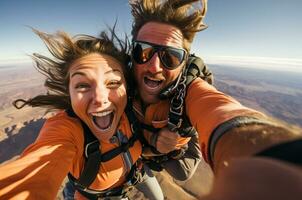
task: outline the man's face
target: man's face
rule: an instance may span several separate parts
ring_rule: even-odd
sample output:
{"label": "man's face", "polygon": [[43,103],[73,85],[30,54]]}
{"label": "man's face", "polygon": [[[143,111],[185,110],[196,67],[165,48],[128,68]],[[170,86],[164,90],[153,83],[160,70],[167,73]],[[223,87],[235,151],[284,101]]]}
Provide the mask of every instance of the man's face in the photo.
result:
{"label": "man's face", "polygon": [[[184,60],[176,69],[170,70],[166,69],[161,62],[159,56],[157,51],[148,62],[143,64],[139,64],[134,61],[134,73],[137,83],[140,96],[144,104],[147,105],[159,102],[158,96],[161,90],[163,89],[176,79],[180,73],[185,63]],[[148,42],[149,43],[177,48],[183,48],[183,36],[180,30],[174,26],[157,22],[150,22],[141,27],[137,35],[136,41]]]}

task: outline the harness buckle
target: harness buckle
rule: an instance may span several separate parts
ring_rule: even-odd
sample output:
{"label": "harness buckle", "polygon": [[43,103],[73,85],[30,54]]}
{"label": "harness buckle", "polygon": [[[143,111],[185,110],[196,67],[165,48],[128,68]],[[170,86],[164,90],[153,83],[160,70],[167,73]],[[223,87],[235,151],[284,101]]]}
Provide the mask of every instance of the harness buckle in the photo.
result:
{"label": "harness buckle", "polygon": [[95,143],[99,143],[99,141],[97,140],[94,141],[89,143],[85,146],[85,151],[84,151],[86,159],[87,157],[88,159],[88,155],[92,152],[97,151],[95,150],[99,150],[99,145],[95,146],[97,147],[93,146]]}

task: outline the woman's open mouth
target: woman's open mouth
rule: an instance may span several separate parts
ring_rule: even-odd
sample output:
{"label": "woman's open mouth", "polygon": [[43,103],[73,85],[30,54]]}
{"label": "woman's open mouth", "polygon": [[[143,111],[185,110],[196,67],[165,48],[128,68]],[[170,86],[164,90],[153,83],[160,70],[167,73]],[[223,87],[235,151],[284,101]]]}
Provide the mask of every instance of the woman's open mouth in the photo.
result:
{"label": "woman's open mouth", "polygon": [[92,113],[92,116],[94,124],[100,129],[102,130],[100,131],[105,131],[111,128],[112,123],[114,118],[114,112],[112,111],[104,111],[102,112]]}

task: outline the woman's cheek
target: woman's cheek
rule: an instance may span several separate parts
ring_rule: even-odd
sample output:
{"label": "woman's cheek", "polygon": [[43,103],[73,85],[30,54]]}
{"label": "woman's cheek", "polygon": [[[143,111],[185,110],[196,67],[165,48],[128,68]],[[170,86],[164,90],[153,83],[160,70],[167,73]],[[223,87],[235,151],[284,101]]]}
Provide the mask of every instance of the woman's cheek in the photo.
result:
{"label": "woman's cheek", "polygon": [[84,107],[88,106],[85,104],[87,104],[83,95],[82,94],[74,93],[70,95],[72,107],[74,111],[78,115],[82,117],[83,113],[85,114],[86,112],[86,108]]}
{"label": "woman's cheek", "polygon": [[115,100],[116,98],[118,102],[117,103],[121,106],[125,107],[127,102],[127,96],[126,89],[125,87],[121,87],[117,90],[116,91],[115,96]]}

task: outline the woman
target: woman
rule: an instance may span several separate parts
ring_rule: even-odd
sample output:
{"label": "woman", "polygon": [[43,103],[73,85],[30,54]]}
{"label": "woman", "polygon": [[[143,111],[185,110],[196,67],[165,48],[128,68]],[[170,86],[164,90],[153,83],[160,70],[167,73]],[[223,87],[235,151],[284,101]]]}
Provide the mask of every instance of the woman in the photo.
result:
{"label": "woman", "polygon": [[[4,199],[18,198],[23,199],[54,199],[64,178],[67,174],[72,184],[77,190],[76,199],[86,198],[93,199],[100,197],[108,197],[123,198],[131,185],[138,183],[143,169],[140,163],[141,145],[131,132],[130,123],[124,111],[127,105],[126,76],[125,66],[128,60],[128,42],[119,40],[112,29],[110,38],[105,32],[101,33],[100,38],[82,35],[71,38],[65,33],[60,32],[54,36],[33,30],[43,40],[53,57],[51,58],[37,54],[32,55],[38,70],[47,77],[44,85],[48,90],[47,95],[39,95],[27,101],[19,99],[13,103],[18,109],[26,105],[44,107],[59,110],[57,114],[46,120],[36,141],[25,150],[19,159],[6,165],[0,167],[0,196]],[[153,186],[160,190],[157,181]]]}

